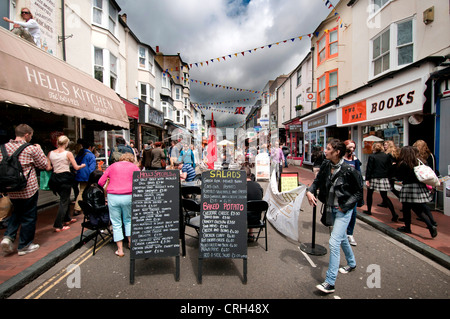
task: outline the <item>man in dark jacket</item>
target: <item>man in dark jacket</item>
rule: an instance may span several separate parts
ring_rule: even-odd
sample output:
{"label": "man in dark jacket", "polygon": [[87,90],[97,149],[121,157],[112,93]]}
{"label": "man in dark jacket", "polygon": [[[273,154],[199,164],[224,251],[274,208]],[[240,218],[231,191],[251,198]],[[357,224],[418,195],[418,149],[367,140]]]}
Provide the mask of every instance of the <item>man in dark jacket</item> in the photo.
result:
{"label": "man in dark jacket", "polygon": [[129,153],[135,155],[133,149],[128,145],[126,145],[126,140],[122,137],[117,137],[116,140],[116,145],[111,152],[109,159],[109,165],[113,164],[115,162],[119,161],[119,159],[122,154]]}
{"label": "man in dark jacket", "polygon": [[[352,215],[352,211],[358,201],[362,199],[363,193],[363,187],[361,175],[352,167],[346,163],[343,159],[346,149],[345,143],[336,139],[329,142],[325,151],[326,159],[321,166],[320,170],[312,184],[308,189],[306,193],[310,205],[317,206],[317,199],[314,194],[319,188],[319,200],[325,204],[324,214],[329,211],[333,218],[333,228],[329,242],[330,248],[330,259],[325,281],[321,284],[315,287],[325,293],[331,293],[335,291],[335,283],[338,271],[342,273],[348,273],[356,268],[356,263],[354,255],[346,235],[346,231]],[[348,264],[349,265],[339,268],[341,245]]]}

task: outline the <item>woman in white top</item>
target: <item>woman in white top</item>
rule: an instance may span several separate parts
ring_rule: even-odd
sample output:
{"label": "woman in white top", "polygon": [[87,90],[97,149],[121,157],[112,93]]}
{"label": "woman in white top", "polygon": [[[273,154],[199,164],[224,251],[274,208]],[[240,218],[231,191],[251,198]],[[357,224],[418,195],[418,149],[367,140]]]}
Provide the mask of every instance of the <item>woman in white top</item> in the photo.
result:
{"label": "woman in white top", "polygon": [[48,153],[48,163],[47,170],[53,169],[53,173],[49,182],[49,186],[54,193],[58,193],[60,197],[60,202],[58,212],[53,226],[56,233],[71,228],[67,226],[76,221],[76,219],[70,219],[70,199],[71,191],[74,180],[74,175],[70,170],[70,163],[75,170],[79,170],[87,165],[85,164],[78,165],[72,152],[66,150],[69,143],[68,136],[62,135],[57,140],[58,148]]}
{"label": "woman in white top", "polygon": [[10,23],[14,23],[14,27],[18,27],[20,26],[24,27],[26,31],[28,31],[33,38],[35,43],[39,48],[41,45],[40,41],[41,33],[38,23],[36,21],[28,8],[25,7],[21,9],[21,16],[24,21],[25,19],[25,22],[17,21],[10,20],[9,18],[5,17],[2,19]]}

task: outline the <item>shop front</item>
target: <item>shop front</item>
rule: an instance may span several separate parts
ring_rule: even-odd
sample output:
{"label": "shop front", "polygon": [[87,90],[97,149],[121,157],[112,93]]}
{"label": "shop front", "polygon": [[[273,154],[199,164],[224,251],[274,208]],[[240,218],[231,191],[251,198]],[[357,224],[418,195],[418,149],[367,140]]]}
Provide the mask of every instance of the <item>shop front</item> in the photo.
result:
{"label": "shop front", "polygon": [[137,132],[142,147],[150,142],[150,141],[155,142],[159,141],[163,143],[165,135],[164,124],[164,116],[163,112],[159,111],[143,101],[139,99],[139,111],[138,128]]}
{"label": "shop front", "polygon": [[14,130],[15,126],[22,123],[26,123],[34,129],[33,142],[41,145],[45,153],[55,148],[57,137],[63,134],[68,136],[72,143],[96,130],[129,129],[129,123],[124,105],[115,92],[89,75],[56,58],[4,29],[0,27],[0,64],[2,68],[0,75],[0,127],[0,143],[6,142],[10,139],[15,137]]}
{"label": "shop front", "polygon": [[302,117],[301,120],[303,124],[304,140],[303,142],[304,146],[304,163],[309,165],[313,164],[311,157],[315,150],[324,150],[328,141],[335,138],[343,140],[348,139],[349,133],[347,128],[341,128],[337,127],[336,106],[334,103],[317,109]]}
{"label": "shop front", "polygon": [[288,157],[288,162],[294,165],[301,166],[303,161],[303,138],[302,123],[299,118],[295,118],[287,122],[283,123],[285,125],[286,139],[286,145],[289,149],[290,154]]}
{"label": "shop front", "polygon": [[425,63],[391,75],[374,83],[367,85],[345,95],[339,97],[340,102],[337,110],[338,126],[351,128],[352,138],[356,143],[356,153],[363,164],[362,171],[364,175],[368,156],[372,153],[371,149],[374,142],[392,140],[397,147],[412,145],[418,138],[426,141],[429,147],[433,152],[435,138],[434,115],[424,114],[423,110],[426,99],[424,94],[426,87],[426,82],[433,67],[432,63]]}

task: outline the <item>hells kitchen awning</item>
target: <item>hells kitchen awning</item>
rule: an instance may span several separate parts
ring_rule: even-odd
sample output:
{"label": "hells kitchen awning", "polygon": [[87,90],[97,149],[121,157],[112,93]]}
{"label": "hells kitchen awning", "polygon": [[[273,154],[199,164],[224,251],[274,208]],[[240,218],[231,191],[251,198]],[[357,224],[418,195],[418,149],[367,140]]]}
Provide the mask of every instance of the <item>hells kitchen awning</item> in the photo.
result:
{"label": "hells kitchen awning", "polygon": [[31,107],[47,112],[102,122],[115,126],[128,129],[129,125],[128,117],[124,104],[114,91],[89,75],[59,59],[45,52],[13,34],[9,31],[0,27],[0,102],[4,102]]}

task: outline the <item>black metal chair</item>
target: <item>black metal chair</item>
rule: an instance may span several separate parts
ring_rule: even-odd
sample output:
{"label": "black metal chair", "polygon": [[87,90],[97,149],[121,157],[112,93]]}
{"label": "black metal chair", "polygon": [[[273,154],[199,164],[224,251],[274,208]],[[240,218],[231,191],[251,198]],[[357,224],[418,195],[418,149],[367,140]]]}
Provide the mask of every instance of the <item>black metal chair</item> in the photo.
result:
{"label": "black metal chair", "polygon": [[[249,230],[249,235],[257,234],[255,241],[256,243],[260,237],[265,239],[265,250],[268,251],[267,230],[267,219],[268,203],[263,200],[249,200],[247,203],[247,214],[251,214],[260,216],[259,220],[252,219],[248,222],[247,227]],[[260,236],[263,228],[265,232],[265,237]]]}
{"label": "black metal chair", "polygon": [[[83,244],[83,239],[89,238],[90,239],[88,235],[84,235],[84,228],[89,229],[95,231],[93,254],[94,256],[96,249],[97,243],[97,239],[99,235],[104,241],[105,239],[102,234],[102,230],[107,230],[110,235],[113,236],[109,228],[110,224],[109,222],[107,223],[100,221],[94,224],[90,220],[91,216],[98,217],[95,219],[100,219],[100,214],[103,212],[93,208],[89,203],[79,199],[78,203],[83,212],[84,216],[83,221],[81,225],[82,227],[80,239],[80,244]],[[106,211],[108,209],[106,205],[105,207]],[[88,241],[84,242],[85,243]]]}
{"label": "black metal chair", "polygon": [[187,227],[191,227],[196,230],[197,234],[198,234],[200,226],[200,204],[194,200],[193,199],[189,199],[183,198],[182,201],[183,216],[184,222],[184,230],[187,225]]}
{"label": "black metal chair", "polygon": [[200,202],[201,198],[201,187],[199,186],[182,186],[181,189],[181,194],[183,198],[188,199],[192,199],[196,201],[196,202]]}
{"label": "black metal chair", "polygon": [[[185,242],[185,235],[187,235],[194,238],[198,238],[199,231],[200,227],[200,204],[194,200],[190,199],[182,198],[181,200],[182,222],[180,237],[182,241],[182,255],[184,256],[186,255]],[[186,227],[194,228],[197,234],[197,237],[186,233]]]}

